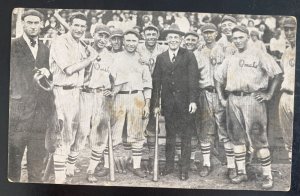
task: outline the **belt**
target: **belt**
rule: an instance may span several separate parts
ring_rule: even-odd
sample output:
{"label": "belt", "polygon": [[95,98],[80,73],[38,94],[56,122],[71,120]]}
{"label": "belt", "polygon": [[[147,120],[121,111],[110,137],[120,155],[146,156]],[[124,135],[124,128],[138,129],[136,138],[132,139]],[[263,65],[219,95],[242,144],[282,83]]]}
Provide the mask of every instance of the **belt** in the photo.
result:
{"label": "belt", "polygon": [[248,96],[252,94],[252,92],[247,92],[237,91],[234,91],[230,92],[230,93],[236,96]]}
{"label": "belt", "polygon": [[81,89],[81,92],[90,93],[99,93],[104,91],[104,88],[89,88],[85,87]]}
{"label": "belt", "polygon": [[206,87],[203,89],[211,93],[216,93],[216,89],[215,88],[210,86],[211,87]]}
{"label": "belt", "polygon": [[293,95],[295,93],[292,91],[284,89],[283,91],[282,89],[282,92],[288,94],[289,95]]}
{"label": "belt", "polygon": [[138,93],[138,90],[135,90],[131,91],[119,91],[118,94],[134,94]]}
{"label": "belt", "polygon": [[55,87],[59,87],[63,89],[64,90],[71,90],[75,88],[79,88],[76,86],[64,86],[54,85]]}

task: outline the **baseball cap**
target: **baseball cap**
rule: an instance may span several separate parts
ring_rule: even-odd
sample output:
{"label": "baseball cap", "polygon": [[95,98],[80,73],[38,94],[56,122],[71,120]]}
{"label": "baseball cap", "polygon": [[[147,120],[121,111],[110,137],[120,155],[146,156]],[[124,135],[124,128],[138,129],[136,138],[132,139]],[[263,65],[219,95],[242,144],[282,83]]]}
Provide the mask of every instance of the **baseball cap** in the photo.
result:
{"label": "baseball cap", "polygon": [[158,32],[159,32],[158,28],[156,26],[152,25],[150,25],[146,26],[143,30],[145,32],[147,30],[152,30],[150,29],[155,30]]}
{"label": "baseball cap", "polygon": [[133,29],[130,29],[124,32],[124,36],[128,34],[133,34],[139,39],[140,39],[140,35],[138,31],[137,33],[137,31]]}
{"label": "baseball cap", "polygon": [[235,19],[234,17],[229,15],[226,15],[222,18],[221,23],[222,23],[227,20],[228,21],[230,21],[234,23],[237,23],[236,17]]}
{"label": "baseball cap", "polygon": [[297,25],[296,21],[294,17],[289,17],[285,18],[283,23],[283,27],[296,27]]}
{"label": "baseball cap", "polygon": [[199,39],[199,35],[194,31],[190,31],[186,33],[184,37],[189,36],[187,35],[192,35],[198,37]]}
{"label": "baseball cap", "polygon": [[32,9],[26,11],[22,14],[21,18],[23,21],[25,17],[28,16],[35,16],[39,17],[42,22],[44,18],[43,13],[42,15],[39,11]]}
{"label": "baseball cap", "polygon": [[211,31],[217,31],[217,27],[213,24],[211,23],[207,23],[203,26],[202,26],[201,30],[202,32]]}
{"label": "baseball cap", "polygon": [[123,33],[124,33],[121,29],[117,28],[115,28],[111,30],[111,38],[114,37],[123,37]]}
{"label": "baseball cap", "polygon": [[70,13],[69,21],[71,21],[76,18],[77,18],[87,21],[87,18],[85,14],[81,12],[75,12],[71,14]]}
{"label": "baseball cap", "polygon": [[111,33],[109,28],[105,25],[98,24],[95,28],[95,31],[93,32],[98,33],[106,33],[109,37]]}
{"label": "baseball cap", "polygon": [[249,31],[248,31],[247,27],[240,25],[235,26],[232,30],[232,34],[233,33],[237,31],[239,31],[247,34],[248,35],[249,35]]}

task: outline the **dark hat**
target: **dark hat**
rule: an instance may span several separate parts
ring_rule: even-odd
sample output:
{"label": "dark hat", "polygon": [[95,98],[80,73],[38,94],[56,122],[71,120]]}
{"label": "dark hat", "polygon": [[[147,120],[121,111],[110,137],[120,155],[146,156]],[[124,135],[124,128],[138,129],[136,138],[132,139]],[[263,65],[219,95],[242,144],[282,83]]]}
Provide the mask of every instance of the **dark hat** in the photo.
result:
{"label": "dark hat", "polygon": [[97,24],[99,25],[96,25],[94,33],[106,33],[109,37],[111,34],[111,32],[109,28],[105,25]]}
{"label": "dark hat", "polygon": [[201,30],[202,32],[211,31],[209,32],[213,31],[217,31],[217,27],[212,23],[206,23],[205,25],[201,27]]}
{"label": "dark hat", "polygon": [[253,29],[250,33],[251,36],[255,36],[259,37],[259,33],[256,31],[254,30]]}
{"label": "dark hat", "polygon": [[199,38],[199,35],[194,31],[190,31],[186,33],[185,33],[184,37],[187,37],[188,35],[192,35],[198,38]]}
{"label": "dark hat", "polygon": [[169,33],[173,33],[178,34],[182,36],[186,34],[185,33],[181,31],[180,30],[177,24],[174,23],[170,25],[169,29],[163,31],[163,33],[166,37]]}
{"label": "dark hat", "polygon": [[71,13],[69,17],[69,21],[71,21],[76,18],[77,18],[87,21],[87,18],[85,14],[81,12],[73,12],[75,13]]}
{"label": "dark hat", "polygon": [[35,16],[39,17],[42,22],[44,18],[43,13],[42,15],[39,11],[32,9],[26,11],[22,14],[21,18],[23,21],[26,16],[31,16],[29,15],[34,16]]}
{"label": "dark hat", "polygon": [[128,34],[133,34],[139,39],[140,39],[140,35],[139,32],[133,29],[130,29],[124,32],[124,36]]}
{"label": "dark hat", "polygon": [[296,27],[297,26],[296,19],[293,17],[287,17],[284,19],[283,26],[284,27]]}
{"label": "dark hat", "polygon": [[121,29],[117,28],[113,28],[111,31],[111,38],[114,37],[123,37],[123,33],[124,33]]}
{"label": "dark hat", "polygon": [[227,20],[228,21],[230,21],[234,23],[237,23],[236,17],[235,19],[234,17],[229,15],[226,15],[222,18],[221,23],[222,23]]}
{"label": "dark hat", "polygon": [[149,26],[144,27],[143,31],[145,32],[147,30],[154,30],[158,32],[159,32],[158,28],[155,26],[151,24],[152,25],[147,25]]}
{"label": "dark hat", "polygon": [[249,31],[248,31],[247,27],[240,25],[235,26],[232,30],[232,34],[233,33],[237,31],[239,31],[247,34],[248,35],[249,35]]}

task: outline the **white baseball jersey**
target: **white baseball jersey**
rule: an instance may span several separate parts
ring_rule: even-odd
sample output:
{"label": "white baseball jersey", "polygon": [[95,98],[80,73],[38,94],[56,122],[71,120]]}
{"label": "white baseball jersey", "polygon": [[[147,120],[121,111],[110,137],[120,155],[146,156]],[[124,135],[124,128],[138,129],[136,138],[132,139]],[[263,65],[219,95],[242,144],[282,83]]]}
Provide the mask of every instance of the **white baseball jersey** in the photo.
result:
{"label": "white baseball jersey", "polygon": [[281,64],[284,74],[284,79],[282,83],[281,88],[284,89],[291,91],[294,91],[295,85],[295,65],[296,49],[294,48],[288,47],[290,48],[287,48],[282,57]]}

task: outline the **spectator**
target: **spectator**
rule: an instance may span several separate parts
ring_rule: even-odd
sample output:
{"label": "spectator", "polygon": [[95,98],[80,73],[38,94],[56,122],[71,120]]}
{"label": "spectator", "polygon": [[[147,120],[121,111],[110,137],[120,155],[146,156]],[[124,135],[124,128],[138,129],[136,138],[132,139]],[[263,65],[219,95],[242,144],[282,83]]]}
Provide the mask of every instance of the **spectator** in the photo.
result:
{"label": "spectator", "polygon": [[256,31],[251,31],[250,33],[250,37],[251,39],[249,41],[249,45],[255,48],[255,49],[259,49],[263,51],[265,53],[267,52],[266,48],[264,44],[260,39],[259,41],[259,33]]}
{"label": "spectator", "polygon": [[281,29],[279,28],[277,29],[276,29],[274,33],[274,37],[272,39],[271,37],[270,44],[270,50],[271,54],[277,58],[277,59],[281,59],[281,57],[283,53],[284,52],[286,47],[286,43],[285,39],[282,39],[281,34]]}
{"label": "spectator", "polygon": [[131,16],[130,11],[126,10],[119,16],[122,18],[122,30],[125,31],[129,29],[132,29],[135,25],[136,27],[137,22],[137,18],[136,17],[138,16],[134,15],[132,15]]}
{"label": "spectator", "polygon": [[98,22],[97,18],[98,17],[94,16],[91,18],[91,23],[90,32],[93,36],[95,29],[95,28]]}
{"label": "spectator", "polygon": [[190,30],[190,23],[186,16],[185,17],[185,13],[183,12],[178,12],[177,14],[176,12],[174,19],[175,17],[175,22],[173,23],[177,24],[180,30],[186,33],[187,32]]}
{"label": "spectator", "polygon": [[120,21],[120,17],[117,13],[113,13],[112,17],[112,21],[109,21],[107,24],[108,27],[111,28],[122,28],[122,25]]}

